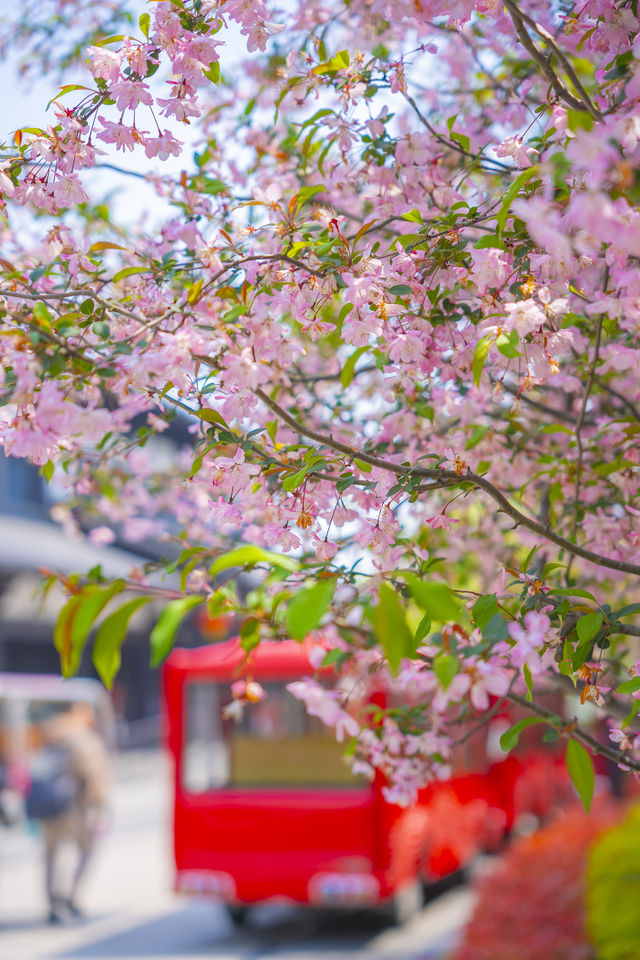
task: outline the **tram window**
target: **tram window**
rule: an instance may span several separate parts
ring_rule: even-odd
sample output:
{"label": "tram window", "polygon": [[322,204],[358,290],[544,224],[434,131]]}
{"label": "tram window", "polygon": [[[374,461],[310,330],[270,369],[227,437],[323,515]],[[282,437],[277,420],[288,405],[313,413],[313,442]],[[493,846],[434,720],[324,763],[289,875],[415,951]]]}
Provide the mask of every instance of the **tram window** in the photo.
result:
{"label": "tram window", "polygon": [[191,793],[201,793],[225,786],[254,788],[280,786],[331,786],[362,787],[362,780],[352,775],[344,755],[344,745],[336,742],[332,732],[318,720],[307,715],[303,704],[288,692],[284,683],[264,684],[266,698],[256,703],[248,704],[239,720],[222,720],[222,706],[230,700],[229,687],[203,682],[189,682],[187,686],[186,737],[182,779],[185,787]]}
{"label": "tram window", "polygon": [[182,776],[185,788],[191,793],[200,793],[224,786],[229,780],[229,753],[227,743],[223,733],[221,689],[217,684],[199,682],[187,684],[187,734]]}

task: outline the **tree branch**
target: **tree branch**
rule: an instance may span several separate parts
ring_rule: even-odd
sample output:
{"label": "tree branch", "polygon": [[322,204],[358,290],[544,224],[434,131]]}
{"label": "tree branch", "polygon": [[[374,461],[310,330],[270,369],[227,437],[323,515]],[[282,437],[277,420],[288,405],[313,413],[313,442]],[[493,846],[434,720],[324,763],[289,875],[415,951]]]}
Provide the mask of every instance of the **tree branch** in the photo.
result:
{"label": "tree branch", "polygon": [[[604,116],[593,104],[578,78],[569,60],[551,35],[539,24],[521,10],[513,0],[504,0],[519,38],[522,44],[541,69],[544,75],[559,98],[575,109],[588,112],[594,119],[601,120]],[[530,37],[525,26],[525,21],[550,48],[562,65],[578,93],[578,97],[571,93],[552,68],[549,57],[541,52]]]}
{"label": "tree branch", "polygon": [[469,471],[460,475],[453,471],[437,468],[428,468],[398,464],[355,449],[335,438],[302,424],[261,389],[257,388],[254,393],[280,419],[300,434],[324,446],[342,453],[352,460],[357,458],[377,468],[391,472],[402,478],[418,477],[430,480],[446,479],[458,484],[467,484],[483,490],[498,504],[499,508],[517,524],[525,527],[541,537],[554,543],[571,554],[603,567],[640,576],[640,565],[602,556],[557,534],[547,526],[518,510],[496,486],[484,477]]}
{"label": "tree branch", "polygon": [[[625,752],[617,750],[602,743],[590,734],[571,724],[568,728],[565,724],[560,732],[569,738],[581,742],[589,747],[595,752],[617,764],[620,763],[631,769],[640,771],[640,761],[631,757]],[[544,719],[557,728],[558,721],[563,719],[552,711],[511,692],[506,695],[512,702]]]}
{"label": "tree branch", "polygon": [[[545,405],[539,401],[535,400],[519,390],[515,385],[506,382],[492,376],[491,379],[494,384],[497,384],[508,393],[532,408],[546,414],[552,418],[569,424],[574,425],[574,417],[565,411]],[[591,421],[584,421],[586,423]]]}
{"label": "tree branch", "polygon": [[625,635],[640,637],[640,627],[631,625],[626,625],[618,627],[614,630],[611,630],[611,633]]}

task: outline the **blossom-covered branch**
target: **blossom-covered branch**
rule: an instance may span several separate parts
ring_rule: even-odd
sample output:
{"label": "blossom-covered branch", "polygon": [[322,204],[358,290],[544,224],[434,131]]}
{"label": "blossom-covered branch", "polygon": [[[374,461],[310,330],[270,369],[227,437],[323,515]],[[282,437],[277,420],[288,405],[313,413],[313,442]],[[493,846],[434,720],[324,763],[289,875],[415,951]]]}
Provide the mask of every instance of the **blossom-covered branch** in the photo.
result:
{"label": "blossom-covered branch", "polygon": [[[639,333],[640,329],[640,43],[634,6],[605,0],[576,6],[539,0],[397,0],[392,21],[383,0],[265,2],[190,0],[96,4],[47,0],[59,16],[46,31],[31,6],[9,13],[0,26],[0,49],[16,42],[26,75],[38,70],[51,79],[50,121],[40,129],[27,116],[0,148],[0,210],[4,225],[0,280],[0,439],[5,455],[29,459],[60,494],[55,516],[98,545],[156,541],[158,558],[111,582],[98,570],[59,578],[68,595],[53,637],[69,674],[92,642],[91,625],[114,611],[127,626],[131,592],[169,604],[152,639],[154,664],[169,651],[179,619],[201,604],[233,620],[247,655],[263,640],[309,636],[315,665],[331,664],[337,684],[330,690],[310,676],[291,691],[351,744],[355,769],[386,774],[389,798],[406,804],[431,777],[445,776],[461,729],[480,727],[505,700],[629,771],[638,771],[636,716],[640,697],[637,584],[640,571]],[[587,730],[576,704],[547,705],[551,678],[597,708],[602,724]],[[375,726],[355,709],[355,691],[378,685],[394,693]],[[120,653],[98,647],[95,667],[111,683]],[[248,595],[234,582],[240,570],[254,571]],[[607,704],[624,720],[606,733]]]}

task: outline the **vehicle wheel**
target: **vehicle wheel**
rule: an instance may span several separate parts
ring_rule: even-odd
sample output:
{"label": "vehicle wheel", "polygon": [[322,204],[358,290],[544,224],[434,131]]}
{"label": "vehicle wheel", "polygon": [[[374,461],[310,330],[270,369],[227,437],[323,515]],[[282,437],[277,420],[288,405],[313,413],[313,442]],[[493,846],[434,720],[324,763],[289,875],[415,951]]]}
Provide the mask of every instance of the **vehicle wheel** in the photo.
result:
{"label": "vehicle wheel", "polygon": [[383,914],[390,925],[399,926],[406,923],[419,913],[424,905],[424,896],[422,883],[417,879],[398,890],[389,904],[383,908]]}
{"label": "vehicle wheel", "polygon": [[470,881],[472,874],[470,863],[444,876],[430,881],[427,880],[423,881],[423,892],[424,902],[427,903],[456,887],[466,884]]}
{"label": "vehicle wheel", "polygon": [[235,926],[243,926],[246,921],[249,907],[242,905],[235,905],[233,906],[228,906],[228,913],[231,920]]}

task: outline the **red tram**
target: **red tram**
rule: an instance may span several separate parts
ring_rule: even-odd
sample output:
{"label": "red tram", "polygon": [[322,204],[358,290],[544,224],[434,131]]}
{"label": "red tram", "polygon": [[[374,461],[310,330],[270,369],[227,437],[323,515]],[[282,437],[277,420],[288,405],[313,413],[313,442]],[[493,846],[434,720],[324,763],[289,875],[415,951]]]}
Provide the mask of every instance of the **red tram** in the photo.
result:
{"label": "red tram", "polygon": [[251,655],[251,676],[265,688],[268,697],[250,706],[239,720],[224,720],[221,707],[230,701],[230,683],[244,675],[244,653],[235,639],[205,647],[176,650],[165,664],[164,679],[168,747],[175,763],[174,840],[177,891],[209,896],[226,902],[238,919],[248,905],[275,898],[319,906],[367,906],[384,909],[401,920],[420,904],[422,884],[433,882],[465,866],[481,850],[498,843],[522,812],[544,815],[554,802],[561,768],[553,755],[534,746],[508,757],[496,750],[498,737],[510,720],[496,718],[455,751],[452,779],[423,789],[414,807],[404,809],[384,801],[382,776],[370,783],[353,777],[330,730],[306,714],[303,704],[287,692],[286,684],[312,672],[305,646],[293,641],[261,644]]}

